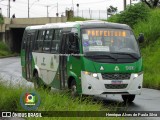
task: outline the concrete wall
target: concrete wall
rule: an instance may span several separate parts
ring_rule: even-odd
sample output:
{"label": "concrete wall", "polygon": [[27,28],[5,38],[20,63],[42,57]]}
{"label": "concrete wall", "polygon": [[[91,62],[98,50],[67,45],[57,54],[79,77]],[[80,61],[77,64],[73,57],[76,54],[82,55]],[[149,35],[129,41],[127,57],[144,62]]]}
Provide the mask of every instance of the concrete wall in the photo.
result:
{"label": "concrete wall", "polygon": [[65,22],[66,22],[66,17],[52,17],[44,18],[46,17],[42,18],[44,17],[40,18],[28,18],[30,19],[26,18],[17,18],[11,19],[11,24],[19,24],[23,25],[24,24],[39,25],[49,23]]}
{"label": "concrete wall", "polygon": [[[0,41],[2,41],[6,43],[7,43],[11,50],[14,50],[16,38],[17,37],[13,37],[16,32],[14,31],[21,29],[22,33],[23,32],[25,27],[33,25],[43,25],[49,23],[66,22],[67,20],[68,19],[64,16],[60,17],[51,17],[45,18],[47,17],[35,18],[10,18],[12,19],[8,18],[4,18],[4,24],[0,24]],[[21,42],[20,40],[19,42]],[[17,52],[16,50],[15,52]]]}
{"label": "concrete wall", "polygon": [[4,24],[0,24],[0,32],[3,32],[3,34],[6,30],[10,30],[10,28],[24,28],[28,26],[35,25],[43,25],[49,23],[65,22],[67,21],[67,18],[64,16],[60,17],[51,17],[45,18],[47,17],[35,18],[10,18],[12,19],[8,18],[4,18]]}

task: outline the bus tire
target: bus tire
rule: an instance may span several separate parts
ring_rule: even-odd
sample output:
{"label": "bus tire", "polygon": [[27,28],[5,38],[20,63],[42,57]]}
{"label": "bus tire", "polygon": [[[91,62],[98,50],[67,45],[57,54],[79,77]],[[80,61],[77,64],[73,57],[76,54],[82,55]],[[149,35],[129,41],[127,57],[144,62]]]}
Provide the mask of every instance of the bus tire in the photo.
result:
{"label": "bus tire", "polygon": [[135,97],[135,95],[122,95],[122,98],[125,103],[128,103],[126,102],[130,103],[134,101]]}
{"label": "bus tire", "polygon": [[34,88],[37,90],[41,88],[41,86],[39,82],[39,77],[37,71],[34,75]]}
{"label": "bus tire", "polygon": [[73,98],[77,96],[78,95],[77,92],[77,88],[76,81],[73,79],[71,83],[71,90],[70,88],[71,94],[72,99]]}
{"label": "bus tire", "polygon": [[37,71],[34,76],[34,88],[37,90],[43,89],[44,90],[50,91],[51,89],[52,88],[39,82],[39,77]]}
{"label": "bus tire", "polygon": [[46,85],[45,86],[44,84],[43,89],[49,92],[50,90],[51,92],[51,87]]}

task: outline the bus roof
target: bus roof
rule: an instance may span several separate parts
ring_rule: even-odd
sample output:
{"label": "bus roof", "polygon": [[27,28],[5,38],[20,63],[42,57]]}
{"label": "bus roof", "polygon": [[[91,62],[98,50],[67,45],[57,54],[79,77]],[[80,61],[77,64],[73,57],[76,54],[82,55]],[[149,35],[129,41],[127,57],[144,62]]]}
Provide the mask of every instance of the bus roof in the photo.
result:
{"label": "bus roof", "polygon": [[76,25],[80,25],[81,28],[105,28],[120,29],[131,29],[128,25],[124,24],[114,23],[107,22],[98,20],[90,20],[86,21],[77,21],[73,22],[57,23],[50,23],[45,25],[41,25],[31,26],[26,27],[26,30],[38,29],[42,29],[55,28],[61,28],[74,27]]}
{"label": "bus roof", "polygon": [[128,25],[124,24],[114,23],[102,21],[96,20],[97,21],[93,20],[88,20],[90,21],[85,21],[81,24],[81,28],[105,28],[120,29],[129,29],[130,30],[131,29]]}

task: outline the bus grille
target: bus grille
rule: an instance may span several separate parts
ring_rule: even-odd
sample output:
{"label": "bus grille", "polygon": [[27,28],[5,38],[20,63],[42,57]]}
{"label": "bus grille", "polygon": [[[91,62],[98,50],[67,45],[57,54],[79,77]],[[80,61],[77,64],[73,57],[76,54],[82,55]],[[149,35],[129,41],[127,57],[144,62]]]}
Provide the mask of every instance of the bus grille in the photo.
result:
{"label": "bus grille", "polygon": [[110,89],[125,89],[126,88],[128,84],[105,84],[105,88]]}
{"label": "bus grille", "polygon": [[130,79],[131,74],[125,73],[102,73],[102,77],[103,79],[112,80],[123,80]]}

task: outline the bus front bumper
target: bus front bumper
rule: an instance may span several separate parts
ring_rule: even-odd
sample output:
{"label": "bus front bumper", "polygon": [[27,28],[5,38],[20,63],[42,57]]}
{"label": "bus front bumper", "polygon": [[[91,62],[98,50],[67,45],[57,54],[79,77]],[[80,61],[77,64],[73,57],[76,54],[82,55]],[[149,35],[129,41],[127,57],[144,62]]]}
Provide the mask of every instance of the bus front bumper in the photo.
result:
{"label": "bus front bumper", "polygon": [[86,75],[84,71],[82,71],[81,74],[81,80],[82,90],[82,94],[90,95],[94,95],[111,94],[135,94],[133,95],[141,94],[141,91],[143,79],[143,74],[141,74],[135,77],[136,73],[132,73],[130,79],[122,80],[109,80],[103,79],[101,73],[98,73],[98,74],[97,78],[94,77],[90,75]]}

